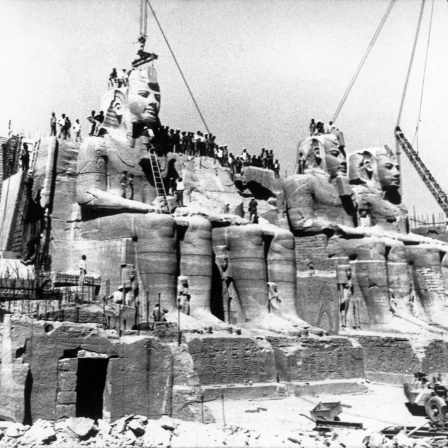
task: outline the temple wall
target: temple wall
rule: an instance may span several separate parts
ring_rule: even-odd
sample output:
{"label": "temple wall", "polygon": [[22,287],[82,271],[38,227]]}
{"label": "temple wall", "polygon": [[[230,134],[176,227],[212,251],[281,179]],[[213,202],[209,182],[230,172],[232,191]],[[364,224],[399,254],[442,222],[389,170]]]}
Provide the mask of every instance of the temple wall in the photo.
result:
{"label": "temple wall", "polygon": [[404,337],[380,336],[357,336],[355,338],[362,347],[364,354],[366,376],[372,380],[389,383],[401,384],[412,379],[415,372],[423,372],[430,375],[442,374],[444,377],[448,376],[448,342],[437,339],[419,341]]}
{"label": "temple wall", "polygon": [[339,302],[336,277],[337,259],[329,259],[327,249],[328,239],[326,235],[320,234],[319,235],[295,237],[295,249],[297,268],[297,306],[299,316],[310,324],[324,329],[332,333],[338,333],[339,329]]}
{"label": "temple wall", "polygon": [[364,377],[364,355],[361,347],[348,338],[337,337],[313,338],[304,338],[298,339],[278,336],[280,337],[267,337],[274,349],[278,374],[280,381],[318,381],[330,379],[351,379]]}
{"label": "temple wall", "polygon": [[201,384],[227,384],[242,383],[249,380],[257,383],[266,382],[274,382],[276,377],[275,359],[273,349],[267,341],[260,338],[234,337],[204,337],[196,336],[187,338],[189,350],[194,362]]}
{"label": "temple wall", "polygon": [[104,391],[103,418],[114,420],[128,414],[139,414],[158,419],[161,414],[169,413],[172,405],[171,392],[173,386],[178,386],[173,381],[173,357],[171,349],[172,339],[163,340],[155,337],[137,335],[117,337],[115,332],[108,332],[93,324],[80,324],[34,321],[27,318],[16,318],[7,316],[3,327],[0,404],[0,414],[3,418],[23,422],[32,422],[39,418],[51,420],[65,416],[71,416],[75,414],[77,363],[81,358],[80,351],[87,353],[87,357],[108,359],[106,382]]}

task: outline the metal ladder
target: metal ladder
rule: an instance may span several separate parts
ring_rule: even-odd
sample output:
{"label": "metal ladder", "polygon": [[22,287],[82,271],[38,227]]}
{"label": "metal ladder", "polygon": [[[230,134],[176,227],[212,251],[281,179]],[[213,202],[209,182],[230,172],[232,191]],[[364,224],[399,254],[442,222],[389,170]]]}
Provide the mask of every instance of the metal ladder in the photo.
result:
{"label": "metal ladder", "polygon": [[161,174],[159,164],[155,154],[151,153],[149,158],[155,186],[157,194],[157,197],[161,198],[160,205],[161,205],[161,209],[163,213],[170,213],[170,209],[169,209],[167,197],[165,188]]}
{"label": "metal ladder", "polygon": [[435,179],[418,154],[404,135],[404,134],[398,125],[395,130],[395,136],[398,143],[406,154],[427,187],[437,202],[443,210],[446,216],[448,217],[448,196]]}

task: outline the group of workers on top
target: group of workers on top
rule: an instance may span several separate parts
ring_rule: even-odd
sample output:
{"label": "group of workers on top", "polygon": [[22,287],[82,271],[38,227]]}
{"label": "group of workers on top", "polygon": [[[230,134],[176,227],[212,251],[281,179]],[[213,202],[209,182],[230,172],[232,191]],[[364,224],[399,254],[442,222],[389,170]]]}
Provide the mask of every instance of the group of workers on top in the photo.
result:
{"label": "group of workers on top", "polygon": [[279,177],[280,167],[278,160],[274,160],[274,155],[272,150],[266,150],[263,148],[259,156],[249,154],[245,148],[240,156],[235,156],[229,150],[227,145],[218,145],[216,142],[216,136],[209,134],[204,135],[201,131],[191,132],[176,130],[167,126],[162,126],[161,131],[162,144],[165,152],[181,153],[191,156],[205,156],[214,158],[224,167],[230,168],[234,174],[241,174],[244,167],[253,166],[273,170],[277,178]]}
{"label": "group of workers on top", "polygon": [[123,87],[127,87],[129,83],[129,70],[124,69],[123,68],[121,73],[117,73],[117,69],[113,67],[112,71],[109,76],[109,81],[108,85],[109,89],[119,88]]}
{"label": "group of workers on top", "polygon": [[73,137],[74,142],[81,142],[81,126],[78,118],[73,125],[69,117],[63,112],[58,120],[54,111],[50,118],[50,136],[55,136],[62,139],[71,141]]}
{"label": "group of workers on top", "polygon": [[321,134],[332,134],[337,135],[338,132],[340,132],[333,121],[329,121],[329,123],[327,127],[325,127],[324,122],[319,120],[317,122],[313,119],[312,118],[309,126],[310,136],[315,136]]}

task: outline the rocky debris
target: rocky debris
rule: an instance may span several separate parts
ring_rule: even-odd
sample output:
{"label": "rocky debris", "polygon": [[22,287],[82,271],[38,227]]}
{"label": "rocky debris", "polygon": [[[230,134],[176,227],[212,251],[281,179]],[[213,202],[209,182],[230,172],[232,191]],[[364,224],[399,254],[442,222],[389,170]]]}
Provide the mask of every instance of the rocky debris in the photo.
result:
{"label": "rocky debris", "polygon": [[149,420],[145,416],[128,415],[110,424],[100,419],[96,421],[86,418],[68,418],[55,423],[38,419],[31,427],[12,422],[0,422],[0,444],[1,448],[35,447],[50,446],[56,448],[62,448],[78,446],[97,448],[117,448],[134,446],[143,448],[224,447],[242,447],[246,446],[263,447],[351,448],[425,448],[448,447],[448,440],[433,438],[412,439],[403,431],[392,439],[388,439],[379,433],[370,433],[365,430],[340,429],[321,434],[313,430],[299,430],[291,432],[263,433],[233,425],[221,426],[215,423],[203,424],[198,422],[184,421],[164,416],[158,420]]}
{"label": "rocky debris", "polygon": [[94,421],[88,418],[80,417],[72,417],[67,419],[67,428],[70,430],[82,440],[88,438],[94,427]]}

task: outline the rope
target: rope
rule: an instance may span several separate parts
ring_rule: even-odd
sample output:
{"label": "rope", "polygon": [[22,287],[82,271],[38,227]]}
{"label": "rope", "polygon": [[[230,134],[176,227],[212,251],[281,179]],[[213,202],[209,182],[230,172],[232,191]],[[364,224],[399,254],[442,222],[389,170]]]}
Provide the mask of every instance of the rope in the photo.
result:
{"label": "rope", "polygon": [[432,24],[434,5],[434,0],[432,0],[432,6],[431,11],[429,28],[428,35],[425,60],[424,67],[424,71],[421,90],[419,110],[418,114],[418,118],[417,122],[416,129],[412,143],[413,144],[416,137],[417,137],[416,146],[417,154],[418,152],[418,134],[420,123],[422,105],[426,73],[427,63],[429,51],[429,47],[431,34]]}
{"label": "rope", "polygon": [[422,18],[425,5],[425,0],[422,0],[419,18],[412,51],[409,65],[407,74],[404,88],[401,102],[398,117],[396,126],[399,126],[400,124],[402,113],[403,108],[407,91],[408,84],[413,63],[421,25]]}
{"label": "rope", "polygon": [[362,69],[365,62],[383,27],[396,0],[391,0],[391,1],[377,29],[357,69],[349,84],[339,105],[332,119],[333,123],[335,122],[357,78],[359,74]]}
{"label": "rope", "polygon": [[177,67],[184,82],[188,90],[196,108],[203,123],[209,135],[211,134],[203,116],[201,112],[197,102],[187,81],[179,64],[169,43],[167,38],[155,13],[155,12],[150,3],[149,0],[146,0],[149,6],[159,28],[161,32],[171,54]]}

